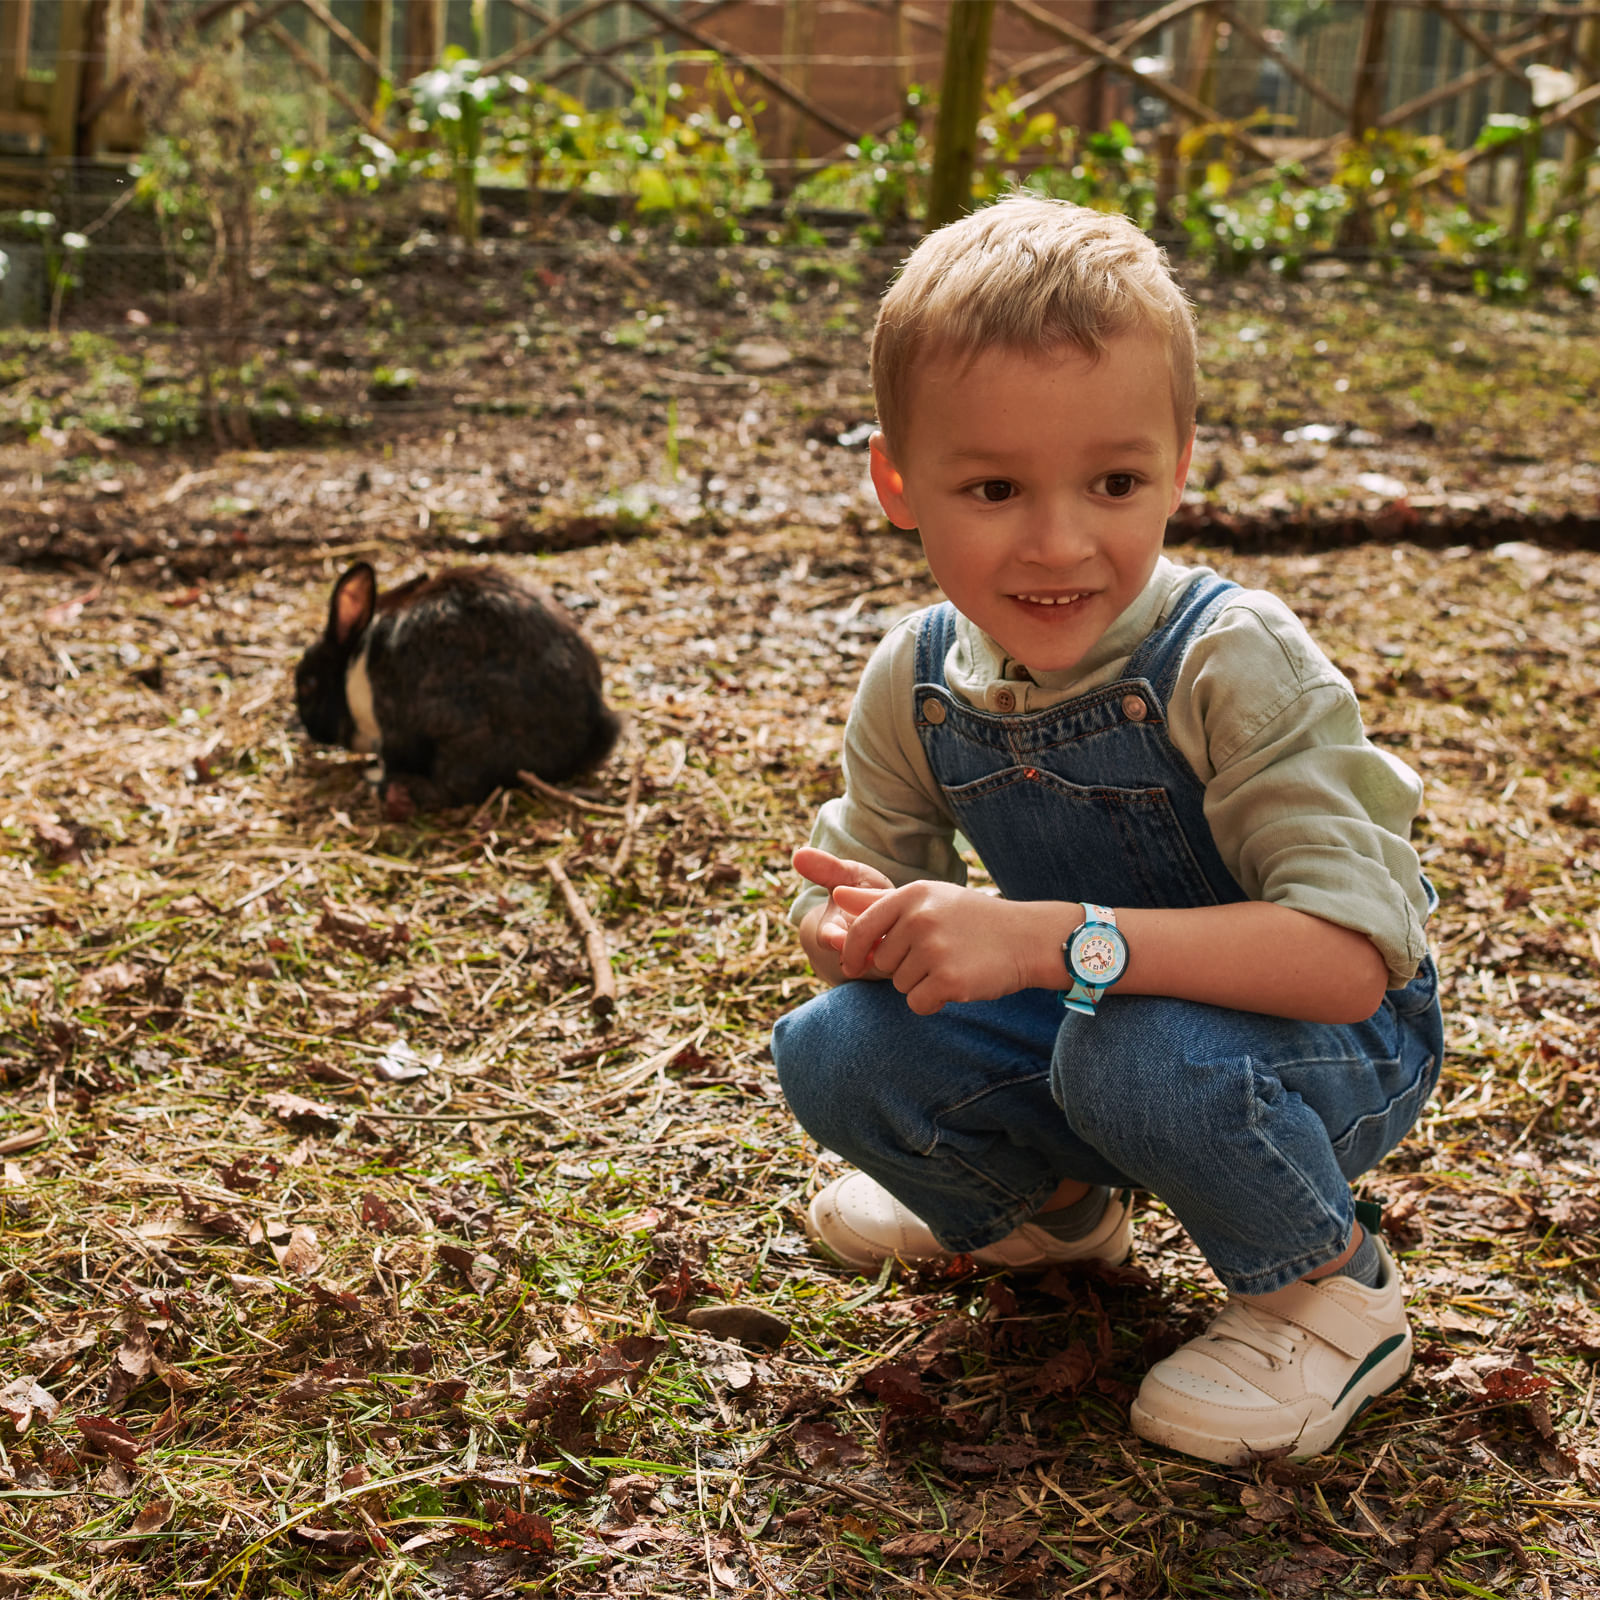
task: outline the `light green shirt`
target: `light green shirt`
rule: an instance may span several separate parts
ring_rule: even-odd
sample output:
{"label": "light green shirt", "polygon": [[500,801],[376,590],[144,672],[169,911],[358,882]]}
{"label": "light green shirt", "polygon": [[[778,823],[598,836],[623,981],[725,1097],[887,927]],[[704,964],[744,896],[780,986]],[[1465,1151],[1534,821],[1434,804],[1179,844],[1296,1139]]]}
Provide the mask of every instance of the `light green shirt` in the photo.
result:
{"label": "light green shirt", "polygon": [[[1391,988],[1409,982],[1426,953],[1426,893],[1409,830],[1421,804],[1421,780],[1408,766],[1366,739],[1354,690],[1285,605],[1267,592],[1241,589],[1231,592],[1212,624],[1185,652],[1167,708],[1169,738],[1205,786],[1204,811],[1221,858],[1247,896],[1304,911],[1367,935],[1386,960]],[[896,884],[929,878],[964,884],[967,873],[955,843],[955,828],[916,732],[913,689],[918,612],[895,624],[868,661],[845,731],[843,795],[824,804],[812,830],[812,845],[879,869]],[[959,617],[945,672],[949,690],[976,708],[1021,713],[1042,711],[1118,680],[1138,643],[1159,627],[1187,586],[1209,571],[1161,558],[1145,590],[1073,669],[1032,675],[965,617]],[[790,911],[796,924],[825,896],[825,890],[808,885]]]}

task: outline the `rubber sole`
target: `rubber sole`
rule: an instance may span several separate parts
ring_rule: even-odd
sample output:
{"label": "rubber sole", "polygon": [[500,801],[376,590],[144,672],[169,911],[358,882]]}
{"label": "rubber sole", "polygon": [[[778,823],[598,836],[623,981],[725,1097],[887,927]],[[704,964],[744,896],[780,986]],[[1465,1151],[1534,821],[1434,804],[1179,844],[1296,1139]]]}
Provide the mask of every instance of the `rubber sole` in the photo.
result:
{"label": "rubber sole", "polygon": [[[1128,1258],[1132,1247],[1132,1196],[1123,1190],[1115,1203],[1120,1203],[1122,1210],[1118,1225],[1103,1243],[1111,1248],[1104,1254],[1067,1256],[1015,1263],[985,1258],[983,1252],[967,1252],[985,1270],[1005,1270],[1023,1274],[1042,1274],[1054,1267],[1067,1267],[1094,1262],[1116,1267]],[[858,1259],[846,1254],[828,1239],[826,1226],[819,1218],[819,1204],[826,1190],[812,1197],[805,1210],[805,1231],[814,1248],[821,1254],[840,1265],[859,1272],[876,1272],[887,1257],[863,1253]],[[911,1265],[936,1265],[956,1259],[952,1251],[896,1257]]]}
{"label": "rubber sole", "polygon": [[1412,1343],[1408,1333],[1406,1343],[1369,1375],[1369,1382],[1322,1418],[1294,1431],[1247,1440],[1236,1437],[1222,1437],[1172,1419],[1156,1416],[1144,1409],[1136,1397],[1129,1411],[1133,1432],[1146,1441],[1189,1456],[1232,1467],[1245,1466],[1257,1460],[1287,1456],[1298,1461],[1327,1452],[1359,1418],[1386,1395],[1404,1387],[1412,1367]]}

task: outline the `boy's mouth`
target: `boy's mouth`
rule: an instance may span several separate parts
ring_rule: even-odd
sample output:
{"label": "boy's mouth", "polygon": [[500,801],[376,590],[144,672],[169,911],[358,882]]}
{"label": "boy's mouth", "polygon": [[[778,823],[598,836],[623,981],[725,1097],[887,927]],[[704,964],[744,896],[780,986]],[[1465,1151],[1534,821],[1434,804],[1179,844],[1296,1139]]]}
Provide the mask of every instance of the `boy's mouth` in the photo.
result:
{"label": "boy's mouth", "polygon": [[1028,604],[1046,606],[1066,606],[1088,597],[1088,591],[1077,591],[1068,593],[1018,593],[1012,597]]}

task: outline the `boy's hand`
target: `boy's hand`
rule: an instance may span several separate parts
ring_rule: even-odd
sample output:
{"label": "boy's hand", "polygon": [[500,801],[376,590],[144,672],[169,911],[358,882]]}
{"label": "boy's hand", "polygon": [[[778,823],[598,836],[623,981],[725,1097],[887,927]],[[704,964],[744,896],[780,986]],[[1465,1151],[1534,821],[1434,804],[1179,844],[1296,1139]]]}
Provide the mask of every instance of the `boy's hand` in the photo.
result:
{"label": "boy's hand", "polygon": [[997,999],[1038,983],[1039,936],[1032,924],[1034,907],[1020,905],[977,891],[938,881],[921,881],[886,891],[839,885],[831,896],[848,920],[848,930],[840,951],[840,967],[846,977],[863,977],[870,968],[889,975],[913,1011],[926,1016],[938,1012],[945,1003]]}
{"label": "boy's hand", "polygon": [[[810,845],[794,852],[793,867],[803,878],[830,891],[829,902],[813,931],[818,943],[835,952],[843,950],[854,913],[847,913],[840,905],[833,891],[841,887],[858,890],[872,898],[893,887],[892,882],[882,873],[867,865],[842,859]],[[866,976],[863,971],[850,976]]]}

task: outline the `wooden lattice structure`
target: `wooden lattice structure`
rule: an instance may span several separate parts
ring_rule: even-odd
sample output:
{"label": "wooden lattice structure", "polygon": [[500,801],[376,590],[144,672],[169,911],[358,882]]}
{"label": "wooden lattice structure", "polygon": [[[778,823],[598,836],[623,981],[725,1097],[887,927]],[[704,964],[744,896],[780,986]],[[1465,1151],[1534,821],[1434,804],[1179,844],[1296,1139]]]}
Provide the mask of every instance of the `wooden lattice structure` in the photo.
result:
{"label": "wooden lattice structure", "polygon": [[757,87],[767,103],[759,131],[775,170],[825,159],[846,144],[895,123],[909,82],[940,83],[947,49],[977,7],[993,12],[986,40],[988,81],[1016,84],[1016,108],[1048,107],[1068,122],[1094,129],[1140,105],[1160,107],[1170,131],[1205,124],[1229,124],[1233,148],[1268,165],[1283,150],[1251,126],[1251,73],[1287,92],[1296,157],[1311,163],[1369,129],[1409,127],[1444,133],[1465,165],[1480,112],[1532,106],[1530,66],[1567,72],[1572,91],[1536,111],[1545,127],[1565,127],[1577,155],[1593,151],[1600,86],[1600,0],[1330,0],[1323,24],[1299,41],[1268,25],[1265,0],[819,0],[0,0],[0,143],[11,151],[10,172],[128,155],[142,139],[128,93],[144,51],[180,51],[198,37],[226,36],[244,50],[273,50],[326,106],[378,134],[392,130],[394,91],[438,61],[447,43],[466,39],[494,69],[517,71],[532,80],[624,96],[634,84],[628,68],[656,48],[715,50]]}

